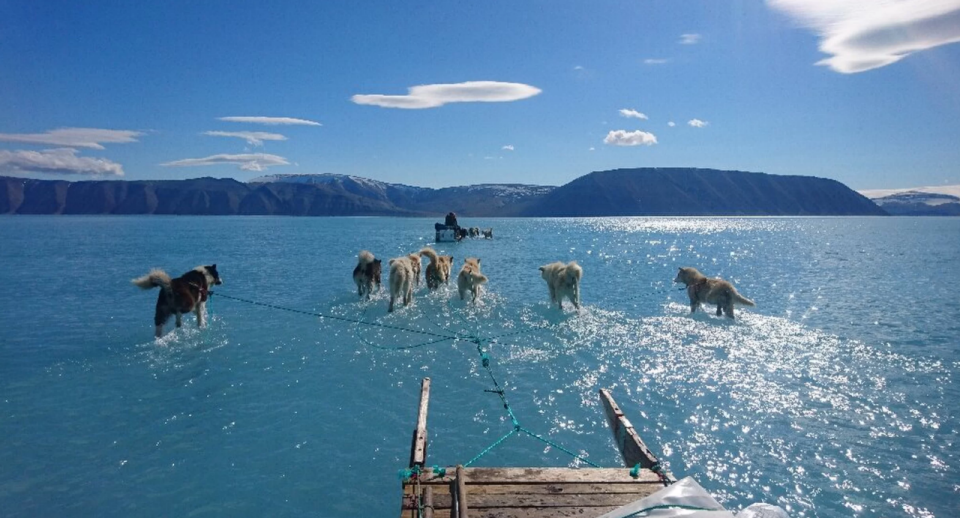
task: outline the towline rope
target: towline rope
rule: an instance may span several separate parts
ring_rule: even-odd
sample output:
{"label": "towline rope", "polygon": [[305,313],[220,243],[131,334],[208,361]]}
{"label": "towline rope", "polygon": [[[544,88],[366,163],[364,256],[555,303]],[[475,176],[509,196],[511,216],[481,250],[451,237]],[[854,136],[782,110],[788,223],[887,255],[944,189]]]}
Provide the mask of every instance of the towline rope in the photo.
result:
{"label": "towline rope", "polygon": [[[512,424],[512,429],[468,461],[463,466],[467,468],[515,434],[520,433],[538,440],[594,468],[601,467],[583,456],[567,449],[553,441],[525,428],[521,425],[507,399],[505,392],[490,367],[491,359],[489,355],[483,348],[483,342],[492,343],[501,338],[515,336],[539,330],[557,328],[556,324],[546,325],[532,324],[532,329],[507,332],[487,338],[482,338],[479,333],[475,334],[457,332],[453,335],[437,333],[381,323],[364,321],[363,317],[356,319],[290,308],[210,291],[208,297],[216,296],[253,305],[309,316],[354,323],[356,337],[366,344],[379,349],[394,350],[412,349],[449,340],[474,342],[482,364],[495,388],[484,390],[498,395]],[[363,338],[359,330],[361,325],[377,327],[435,337],[436,339],[412,345],[386,347],[375,344]],[[404,479],[415,477],[419,479],[419,469],[412,470],[401,470],[400,477]],[[459,314],[458,317],[464,325],[470,323]],[[443,476],[444,471],[441,469],[439,476]],[[420,511],[422,515],[423,508],[421,504]]]}
{"label": "towline rope", "polygon": [[[435,341],[451,340],[459,338],[455,335],[447,335],[392,325],[366,321],[355,319],[307,311],[270,304],[232,296],[216,292],[216,296],[221,297],[254,305],[300,314],[322,318],[372,326],[401,331],[436,337],[442,339]],[[212,297],[215,293],[211,291],[209,294]]]}

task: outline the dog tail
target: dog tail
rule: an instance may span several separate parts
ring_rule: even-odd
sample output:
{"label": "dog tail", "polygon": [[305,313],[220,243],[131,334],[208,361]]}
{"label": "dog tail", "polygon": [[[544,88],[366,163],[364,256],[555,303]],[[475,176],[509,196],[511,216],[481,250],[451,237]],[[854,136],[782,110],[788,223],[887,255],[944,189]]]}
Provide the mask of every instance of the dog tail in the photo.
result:
{"label": "dog tail", "polygon": [[429,259],[431,263],[439,263],[439,257],[437,253],[433,249],[429,247],[425,247],[419,251],[420,256],[425,256]]}
{"label": "dog tail", "polygon": [[360,265],[365,265],[373,262],[375,259],[374,255],[370,252],[366,250],[362,250],[358,256],[358,260]]}
{"label": "dog tail", "polygon": [[477,272],[473,272],[472,275],[473,279],[475,283],[484,283],[488,282],[488,278],[484,275],[481,273]]}
{"label": "dog tail", "polygon": [[152,269],[150,273],[141,277],[132,280],[131,282],[135,285],[146,290],[156,287],[160,287],[163,289],[170,289],[171,279],[167,273],[160,269]]}
{"label": "dog tail", "polygon": [[746,298],[741,295],[733,288],[731,291],[731,297],[734,303],[735,303],[747,306],[755,306],[756,304],[751,300]]}
{"label": "dog tail", "polygon": [[567,264],[565,268],[565,272],[566,280],[570,283],[578,282],[582,277],[582,269],[575,260]]}

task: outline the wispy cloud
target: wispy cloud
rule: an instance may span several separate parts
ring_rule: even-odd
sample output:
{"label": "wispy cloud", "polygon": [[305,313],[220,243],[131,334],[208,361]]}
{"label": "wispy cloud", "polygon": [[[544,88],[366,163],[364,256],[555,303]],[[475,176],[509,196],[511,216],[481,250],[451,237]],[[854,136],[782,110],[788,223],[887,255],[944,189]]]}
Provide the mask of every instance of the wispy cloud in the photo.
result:
{"label": "wispy cloud", "polygon": [[78,150],[67,148],[58,148],[39,151],[22,150],[12,151],[0,150],[0,172],[7,173],[21,173],[25,172],[91,175],[108,175],[123,176],[124,172],[120,164],[106,159],[77,156]]}
{"label": "wispy cloud", "polygon": [[689,120],[687,124],[692,127],[698,128],[702,128],[708,125],[710,123],[708,122],[697,119],[691,119],[693,120]]}
{"label": "wispy cloud", "polygon": [[590,151],[595,151],[595,147],[591,147],[587,150]]}
{"label": "wispy cloud", "polygon": [[675,122],[671,121],[670,121],[666,124],[670,127],[675,127]]}
{"label": "wispy cloud", "polygon": [[858,73],[892,64],[913,53],[946,44],[960,41],[960,0],[926,0],[865,2],[858,0],[768,0],[769,5],[788,14],[802,24],[816,31],[822,37],[818,49],[832,56],[816,63],[841,73]]}
{"label": "wispy cloud", "polygon": [[513,145],[504,145],[501,150],[514,151],[514,149],[515,149]]}
{"label": "wispy cloud", "polygon": [[62,146],[76,148],[104,149],[103,144],[126,143],[137,142],[136,137],[143,135],[142,132],[127,130],[114,130],[90,128],[60,128],[42,133],[28,134],[16,134],[0,133],[0,141]]}
{"label": "wispy cloud", "polygon": [[631,118],[635,118],[645,120],[649,117],[645,114],[633,109],[620,109],[619,113],[622,117]]}
{"label": "wispy cloud", "polygon": [[296,118],[284,117],[245,116],[231,116],[227,117],[220,117],[218,120],[229,122],[250,123],[268,125],[296,125],[321,126],[322,124],[318,122],[310,120]]}
{"label": "wispy cloud", "polygon": [[665,64],[669,62],[670,60],[666,58],[646,58],[648,59],[644,59],[643,63],[649,65],[654,65]]}
{"label": "wispy cloud", "polygon": [[573,70],[578,71],[584,70],[584,67],[580,65],[577,65],[573,67]]}
{"label": "wispy cloud", "polygon": [[697,33],[684,33],[686,34],[681,34],[679,44],[691,45],[699,43],[702,38],[702,35]]}
{"label": "wispy cloud", "polygon": [[440,107],[448,103],[477,102],[509,102],[525,99],[541,93],[540,89],[526,84],[489,81],[472,81],[462,83],[421,85],[408,88],[408,95],[392,95],[370,94],[355,95],[350,98],[355,104],[380,106],[386,108],[419,109]]}
{"label": "wispy cloud", "polygon": [[252,171],[260,171],[273,166],[289,165],[289,162],[283,157],[270,154],[261,154],[219,154],[203,158],[185,159],[175,161],[161,164],[162,166],[171,167],[186,167],[220,165],[227,164],[238,165],[241,170]]}
{"label": "wispy cloud", "polygon": [[283,141],[287,140],[287,137],[281,134],[262,132],[235,132],[213,131],[205,131],[202,135],[225,137],[232,137],[244,139],[249,144],[253,146],[262,146],[264,141]]}
{"label": "wispy cloud", "polygon": [[642,145],[651,146],[657,143],[657,139],[654,134],[638,130],[631,132],[624,130],[613,130],[608,133],[604,140],[604,144],[620,146],[637,146]]}

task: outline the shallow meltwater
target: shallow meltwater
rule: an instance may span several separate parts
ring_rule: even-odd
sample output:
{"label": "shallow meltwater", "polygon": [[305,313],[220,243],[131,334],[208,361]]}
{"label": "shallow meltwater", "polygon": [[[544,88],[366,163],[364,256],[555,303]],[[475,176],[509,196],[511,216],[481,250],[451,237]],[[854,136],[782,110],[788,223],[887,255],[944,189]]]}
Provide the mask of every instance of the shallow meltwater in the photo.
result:
{"label": "shallow meltwater", "polygon": [[[432,377],[428,464],[492,466],[586,466],[570,452],[601,466],[622,465],[596,393],[608,387],[643,439],[678,477],[692,475],[725,506],[736,510],[758,500],[778,504],[794,516],[953,516],[960,482],[957,472],[959,306],[948,286],[931,282],[926,269],[956,270],[960,245],[955,221],[880,218],[649,218],[558,220],[477,220],[477,226],[496,228],[497,239],[433,245],[426,219],[90,218],[60,226],[55,218],[0,220],[0,238],[57,234],[58,240],[0,252],[0,282],[17,289],[24,283],[24,265],[82,238],[78,256],[56,259],[66,278],[33,287],[19,305],[4,307],[0,343],[0,507],[10,516],[261,516],[265,515],[386,516],[400,509],[398,470],[406,467],[421,377]],[[387,260],[426,245],[455,256],[455,272],[465,257],[481,257],[487,283],[477,303],[459,300],[454,281],[434,292],[418,286],[412,304],[389,313],[387,284],[368,301],[358,298],[350,274],[361,247]],[[175,271],[215,260],[224,278],[208,306],[209,326],[198,330],[192,314],[158,341],[151,338],[154,293],[145,294],[125,283],[158,264]],[[681,265],[732,281],[758,307],[737,309],[736,320],[714,316],[712,306],[691,315],[686,293],[670,283]],[[538,266],[574,258],[584,267],[582,310],[551,306]],[[193,244],[181,250],[162,249],[143,237],[170,228],[218,237],[198,257]],[[501,387],[518,422],[533,435],[517,434],[497,442],[514,427],[494,388]],[[902,243],[894,260],[887,252],[892,235]],[[106,291],[101,270],[119,272]],[[281,243],[283,248],[256,249],[263,242]],[[111,238],[89,242],[99,232]],[[889,303],[895,289],[901,304]]]}

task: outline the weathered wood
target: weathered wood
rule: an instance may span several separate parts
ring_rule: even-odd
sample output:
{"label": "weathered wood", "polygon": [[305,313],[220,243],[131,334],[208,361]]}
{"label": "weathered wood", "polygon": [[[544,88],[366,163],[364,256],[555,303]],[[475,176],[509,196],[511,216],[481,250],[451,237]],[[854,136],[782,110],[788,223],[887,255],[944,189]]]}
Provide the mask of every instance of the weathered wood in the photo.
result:
{"label": "weathered wood", "polygon": [[[658,459],[642,440],[614,400],[609,390],[600,388],[600,398],[603,404],[606,416],[617,445],[626,467],[632,467],[638,464],[643,468],[649,469],[659,464]],[[663,472],[666,477],[673,481],[673,475],[664,469]]]}
{"label": "weathered wood", "polygon": [[[526,483],[510,483],[498,484],[494,483],[476,484],[470,483],[468,478],[468,486],[471,496],[479,494],[551,495],[570,494],[612,494],[627,493],[636,494],[648,491],[661,489],[662,485],[655,483],[651,477],[650,483],[641,484],[629,483],[537,483],[533,481]],[[444,486],[425,485],[425,487],[442,487]]]}
{"label": "weathered wood", "polygon": [[[631,477],[628,469],[620,468],[584,468],[580,469],[562,468],[465,468],[464,473],[467,484],[534,484],[567,483],[632,484],[657,483],[661,480],[656,474],[648,470],[641,470],[637,479]],[[444,480],[440,479],[428,480],[426,476],[421,480],[421,484],[438,483],[442,481],[449,483],[452,479],[449,475]]]}
{"label": "weathered wood", "polygon": [[423,512],[423,518],[433,518],[435,503],[433,496],[433,487],[428,486],[423,489],[423,495],[422,493],[424,511]]}
{"label": "weathered wood", "polygon": [[428,376],[422,379],[421,390],[416,430],[414,430],[411,449],[410,464],[411,468],[415,466],[423,467],[425,465],[427,453],[427,421],[430,385],[431,381]]}
{"label": "weathered wood", "polygon": [[[493,494],[476,494],[472,486],[468,488],[470,492],[470,500],[469,504],[471,513],[475,515],[479,510],[493,508],[519,508],[579,507],[583,508],[596,507],[622,506],[638,500],[655,492],[663,487],[650,484],[646,487],[647,491],[635,493],[583,494],[529,495]],[[434,505],[436,509],[446,509],[451,507],[454,503],[451,495],[443,495],[439,494],[434,497]]]}
{"label": "weathered wood", "polygon": [[468,508],[466,494],[466,484],[464,472],[465,471],[462,465],[458,465],[456,468],[456,482],[457,486],[456,493],[456,501],[458,512],[458,518],[468,518]]}
{"label": "weathered wood", "polygon": [[619,507],[614,506],[612,507],[598,507],[582,508],[578,507],[542,508],[495,508],[483,509],[472,511],[471,518],[564,518],[568,517],[585,518],[593,517],[608,513],[617,509]]}

